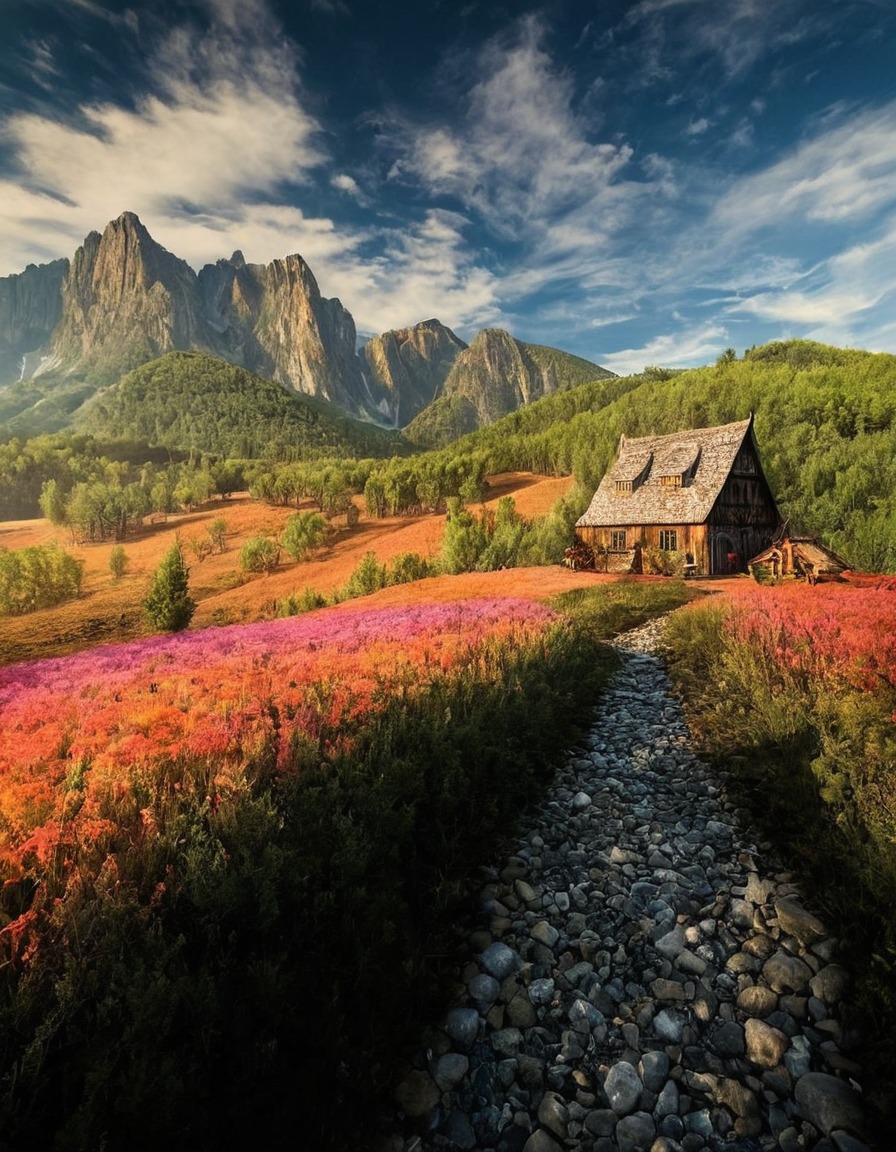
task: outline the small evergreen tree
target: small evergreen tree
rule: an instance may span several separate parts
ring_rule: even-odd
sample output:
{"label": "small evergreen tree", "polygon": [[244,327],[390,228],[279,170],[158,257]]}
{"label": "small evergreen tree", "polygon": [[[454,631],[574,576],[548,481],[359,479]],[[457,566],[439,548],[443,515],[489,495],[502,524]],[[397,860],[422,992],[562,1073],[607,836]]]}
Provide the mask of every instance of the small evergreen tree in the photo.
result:
{"label": "small evergreen tree", "polygon": [[144,612],[151,625],[157,630],[172,632],[186,628],[191,621],[197,603],[189,596],[188,581],[189,572],[179,541],[175,541],[153,574],[149,590],[143,602]]}
{"label": "small evergreen tree", "polygon": [[109,558],[109,568],[112,575],[115,580],[121,579],[127,569],[128,559],[124,548],[120,545],[117,545],[112,548]]}

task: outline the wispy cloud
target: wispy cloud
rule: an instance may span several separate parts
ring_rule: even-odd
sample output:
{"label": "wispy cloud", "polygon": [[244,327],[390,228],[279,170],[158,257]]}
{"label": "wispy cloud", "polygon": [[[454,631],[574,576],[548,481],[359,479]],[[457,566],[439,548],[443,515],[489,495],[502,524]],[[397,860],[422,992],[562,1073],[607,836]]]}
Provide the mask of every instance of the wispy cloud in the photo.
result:
{"label": "wispy cloud", "polygon": [[[262,3],[236,4],[231,0],[210,0],[209,7],[218,20],[205,34],[190,26],[173,29],[156,49],[149,70],[155,85],[131,107],[108,103],[82,105],[75,124],[35,112],[15,114],[2,128],[2,141],[14,158],[15,176],[0,180],[0,273],[19,270],[39,231],[53,255],[68,252],[85,234],[127,208],[140,214],[164,242],[174,233],[195,243],[181,253],[196,263],[212,257],[213,234],[238,224],[246,246],[252,243],[254,229],[265,239],[270,209],[263,203],[266,195],[275,203],[280,185],[301,180],[324,161],[319,124],[302,104],[295,56],[270,23]],[[293,211],[299,241],[307,231],[319,238],[323,230],[318,226],[302,229],[303,214]],[[189,229],[182,222],[191,215],[203,218],[203,229]],[[249,30],[239,25],[240,13],[253,21]],[[92,10],[87,0],[78,0],[79,7]],[[275,252],[282,255],[283,236]]]}
{"label": "wispy cloud", "polygon": [[711,324],[695,329],[659,335],[640,348],[623,350],[600,355],[600,364],[621,375],[640,372],[646,367],[654,365],[684,367],[704,364],[718,356],[730,342],[727,328],[717,324]]}

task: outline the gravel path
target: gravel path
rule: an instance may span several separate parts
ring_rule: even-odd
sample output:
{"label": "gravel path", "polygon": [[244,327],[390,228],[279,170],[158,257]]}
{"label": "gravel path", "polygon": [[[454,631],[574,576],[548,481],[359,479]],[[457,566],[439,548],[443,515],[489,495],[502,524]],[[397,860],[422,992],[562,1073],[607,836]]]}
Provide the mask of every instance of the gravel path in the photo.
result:
{"label": "gravel path", "polygon": [[763,869],[763,856],[721,790],[721,780],[691,752],[685,721],[656,652],[663,624],[656,621],[616,641],[622,661],[584,745],[568,757],[513,855],[482,891],[483,927],[470,935],[468,962],[458,974],[458,1001],[397,1091],[400,1133],[386,1143],[390,1152],[490,1149],[494,1152],[700,1152],[704,1149],[749,1152],[765,1149],[862,1152],[861,1074],[837,1016],[848,978],[835,959],[836,942],[803,904],[788,875]]}

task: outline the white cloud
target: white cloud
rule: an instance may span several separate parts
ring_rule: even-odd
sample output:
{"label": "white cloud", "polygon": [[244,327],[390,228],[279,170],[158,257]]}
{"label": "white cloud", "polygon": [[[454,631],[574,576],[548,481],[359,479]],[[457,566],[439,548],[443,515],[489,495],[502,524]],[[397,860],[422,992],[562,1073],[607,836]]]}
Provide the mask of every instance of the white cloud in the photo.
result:
{"label": "white cloud", "polygon": [[694,121],[690,122],[685,129],[685,135],[692,137],[700,136],[706,133],[710,126],[710,122],[706,117],[702,117]]}
{"label": "white cloud", "polygon": [[638,373],[648,366],[682,367],[699,366],[716,358],[730,342],[726,328],[716,324],[709,324],[696,329],[657,336],[640,348],[599,354],[598,359],[601,365],[621,375]]}
{"label": "white cloud", "polygon": [[[189,28],[173,29],[150,63],[156,90],[145,94],[133,109],[109,103],[82,106],[79,124],[64,123],[36,113],[15,113],[2,128],[2,141],[16,158],[17,178],[0,180],[0,274],[18,271],[36,250],[67,256],[89,230],[100,227],[126,209],[136,211],[164,244],[171,235],[189,236],[191,246],[178,252],[195,264],[221,255],[212,248],[217,234],[235,224],[246,225],[248,247],[254,225],[265,233],[265,196],[275,203],[280,185],[305,179],[323,160],[319,125],[300,103],[295,58],[279,39],[267,49],[263,5],[256,0],[247,6],[230,0],[209,0],[220,21],[204,36]],[[249,32],[239,26],[240,13],[254,21]],[[318,236],[325,228],[312,224],[310,231]],[[189,225],[203,219],[205,231]]]}
{"label": "white cloud", "polygon": [[768,226],[776,226],[794,218],[826,225],[855,220],[884,208],[896,208],[896,101],[885,106],[855,115],[800,145],[792,154],[757,175],[740,180],[718,203],[714,212],[714,221],[717,226],[743,234]]}

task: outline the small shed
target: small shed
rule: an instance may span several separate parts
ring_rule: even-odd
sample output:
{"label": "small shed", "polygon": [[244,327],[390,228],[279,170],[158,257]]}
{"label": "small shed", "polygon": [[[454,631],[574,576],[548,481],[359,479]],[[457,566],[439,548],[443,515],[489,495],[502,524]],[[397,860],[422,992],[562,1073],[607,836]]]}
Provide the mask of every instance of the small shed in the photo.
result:
{"label": "small shed", "polygon": [[689,574],[723,574],[744,571],[747,558],[769,546],[781,530],[781,517],[763,472],[751,418],[722,426],[687,430],[667,435],[620,439],[617,457],[601,482],[586,512],[575,524],[577,539],[600,555],[607,570],[639,570],[644,553],[676,554]]}
{"label": "small shed", "polygon": [[786,537],[774,543],[749,561],[749,570],[756,579],[773,579],[787,577],[806,579],[810,584],[840,580],[850,567],[846,561],[812,537]]}

